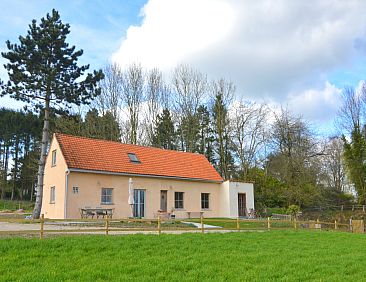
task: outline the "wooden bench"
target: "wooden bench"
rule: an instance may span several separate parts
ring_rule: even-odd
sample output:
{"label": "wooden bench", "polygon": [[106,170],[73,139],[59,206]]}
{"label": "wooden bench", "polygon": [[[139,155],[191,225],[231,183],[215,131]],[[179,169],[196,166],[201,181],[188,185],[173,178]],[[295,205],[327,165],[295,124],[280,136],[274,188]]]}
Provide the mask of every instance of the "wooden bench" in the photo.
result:
{"label": "wooden bench", "polygon": [[188,211],[187,214],[189,219],[192,218],[199,218],[204,215],[202,214],[205,212],[199,211],[201,212]]}

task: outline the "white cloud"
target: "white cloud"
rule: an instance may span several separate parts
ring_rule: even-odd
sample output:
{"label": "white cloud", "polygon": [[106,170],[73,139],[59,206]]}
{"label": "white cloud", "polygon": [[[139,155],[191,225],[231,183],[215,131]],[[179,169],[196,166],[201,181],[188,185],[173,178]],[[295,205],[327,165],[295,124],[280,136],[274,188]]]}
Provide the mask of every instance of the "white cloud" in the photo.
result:
{"label": "white cloud", "polygon": [[327,74],[336,68],[348,66],[362,48],[357,47],[363,42],[366,28],[366,19],[363,14],[366,9],[366,1],[345,1],[341,0],[303,1],[282,0],[274,1],[264,0],[260,1],[212,0],[150,0],[144,7],[142,11],[143,20],[141,25],[130,27],[118,50],[113,56],[113,60],[123,65],[138,60],[144,67],[158,67],[167,71],[179,63],[189,63],[212,77],[227,77],[237,84],[239,94],[248,98],[270,98],[282,102],[286,101],[288,94],[321,87],[328,78]]}
{"label": "white cloud", "polygon": [[309,89],[302,92],[296,95],[290,94],[288,98],[288,108],[292,111],[297,114],[301,114],[305,118],[321,124],[330,121],[336,115],[339,108],[341,104],[341,97],[342,89],[337,88],[336,86],[326,81],[324,86],[320,89]]}
{"label": "white cloud", "polygon": [[164,69],[169,68],[183,61],[189,56],[198,52],[202,52],[223,38],[232,28],[234,12],[229,4],[223,1],[217,0],[204,0],[198,1],[194,0],[176,1],[154,0],[148,2],[142,10],[141,14],[144,18],[141,26],[132,26],[128,29],[126,38],[122,43],[118,52],[114,54],[113,59],[123,65],[138,61],[148,68],[157,67]]}

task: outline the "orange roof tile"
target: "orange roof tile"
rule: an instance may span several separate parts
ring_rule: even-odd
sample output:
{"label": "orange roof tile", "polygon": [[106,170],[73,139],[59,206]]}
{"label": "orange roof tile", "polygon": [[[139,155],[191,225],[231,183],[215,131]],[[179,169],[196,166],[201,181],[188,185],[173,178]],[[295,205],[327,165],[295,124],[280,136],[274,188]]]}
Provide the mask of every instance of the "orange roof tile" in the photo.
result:
{"label": "orange roof tile", "polygon": [[[74,136],[57,133],[55,135],[57,140],[60,145],[63,155],[69,168],[88,170],[130,174],[193,179],[197,180],[221,182],[223,179],[209,162],[204,155],[193,153],[189,153],[128,144],[124,144],[117,142]],[[141,163],[132,163],[127,154],[135,153]]]}

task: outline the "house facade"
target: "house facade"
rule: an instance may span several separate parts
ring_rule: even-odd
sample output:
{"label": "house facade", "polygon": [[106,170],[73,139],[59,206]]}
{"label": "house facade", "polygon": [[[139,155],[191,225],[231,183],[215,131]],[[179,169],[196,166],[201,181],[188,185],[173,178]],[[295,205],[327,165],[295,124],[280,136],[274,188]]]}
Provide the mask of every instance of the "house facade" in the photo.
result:
{"label": "house facade", "polygon": [[199,154],[180,152],[80,137],[61,134],[54,134],[46,161],[43,192],[42,211],[46,218],[69,219],[80,218],[83,210],[92,209],[110,210],[114,218],[126,218],[131,217],[154,218],[159,214],[164,213],[180,218],[195,217],[202,212],[204,217],[231,217],[246,216],[254,206],[253,184],[224,181],[204,156]]}

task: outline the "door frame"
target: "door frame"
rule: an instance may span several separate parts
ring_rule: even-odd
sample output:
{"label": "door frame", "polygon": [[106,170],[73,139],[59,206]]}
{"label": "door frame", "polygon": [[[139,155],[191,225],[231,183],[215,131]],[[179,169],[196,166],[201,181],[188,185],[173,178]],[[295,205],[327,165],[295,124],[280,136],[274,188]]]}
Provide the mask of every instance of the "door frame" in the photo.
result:
{"label": "door frame", "polygon": [[[238,217],[248,216],[247,215],[247,202],[246,204],[247,197],[246,193],[238,193],[238,202],[237,200],[238,206]],[[240,202],[242,202],[242,205],[240,205]],[[240,212],[244,212],[244,216],[242,213]],[[243,200],[244,197],[244,202]]]}
{"label": "door frame", "polygon": [[[146,189],[142,189],[136,188],[138,189],[133,189],[134,191],[134,198],[133,213],[133,217],[138,218],[136,217],[143,218],[146,216]],[[144,197],[143,198],[143,204],[141,201],[137,201],[137,200],[141,200],[141,194],[137,194],[138,192],[143,193]],[[143,205],[143,209],[141,210],[136,206],[141,206],[142,203]],[[139,214],[142,210],[143,215]],[[136,200],[136,195],[137,195],[137,199]]]}
{"label": "door frame", "polygon": [[[165,212],[167,212],[168,208],[168,190],[160,190],[160,211]],[[165,209],[163,209],[162,204],[163,204],[162,197],[164,193],[165,195]]]}

